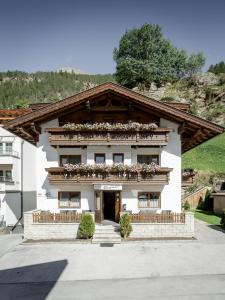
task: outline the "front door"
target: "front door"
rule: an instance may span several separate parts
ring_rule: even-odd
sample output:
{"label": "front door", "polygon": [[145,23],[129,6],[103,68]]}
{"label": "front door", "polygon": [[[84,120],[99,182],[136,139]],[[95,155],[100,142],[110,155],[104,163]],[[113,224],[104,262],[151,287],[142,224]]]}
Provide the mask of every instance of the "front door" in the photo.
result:
{"label": "front door", "polygon": [[102,223],[103,218],[102,203],[103,192],[101,191],[95,191],[95,219],[96,223]]}
{"label": "front door", "polygon": [[109,220],[116,221],[114,222],[119,222],[120,212],[120,192],[104,191],[103,194],[103,209],[104,219]]}

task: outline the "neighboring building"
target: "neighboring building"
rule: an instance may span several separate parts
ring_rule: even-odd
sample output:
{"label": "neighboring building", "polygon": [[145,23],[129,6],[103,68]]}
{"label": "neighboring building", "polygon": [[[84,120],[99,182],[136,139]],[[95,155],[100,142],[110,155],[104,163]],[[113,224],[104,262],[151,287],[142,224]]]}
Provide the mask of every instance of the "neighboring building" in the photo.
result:
{"label": "neighboring building", "polygon": [[[157,101],[113,83],[106,83],[53,104],[49,104],[8,122],[5,128],[26,141],[32,149],[36,147],[36,158],[29,155],[25,157],[27,165],[32,168],[32,172],[24,171],[27,179],[23,178],[27,185],[36,177],[37,209],[54,212],[76,210],[77,212],[88,211],[95,212],[95,218],[98,223],[105,219],[110,219],[118,222],[121,211],[136,213],[143,211],[159,213],[166,211],[181,213],[181,154],[191,149],[214,136],[223,132],[223,128],[186,112],[187,108],[182,109],[182,105],[178,107]],[[137,122],[143,124],[157,124],[157,129],[143,128],[134,131],[130,126],[129,122]],[[107,128],[92,128],[83,127],[78,124],[106,123],[110,123]],[[114,126],[119,123],[127,124],[126,130]],[[74,123],[79,125],[73,126],[69,125],[67,129],[62,126],[69,123]],[[14,149],[19,152],[19,147]]]}
{"label": "neighboring building", "polygon": [[3,128],[3,124],[10,120],[12,120],[19,116],[30,112],[32,109],[17,109],[13,110],[0,110],[0,226],[6,226],[13,227],[21,217],[24,211],[27,211],[36,208],[36,202],[35,171],[36,161],[35,156],[36,148],[26,141]]}

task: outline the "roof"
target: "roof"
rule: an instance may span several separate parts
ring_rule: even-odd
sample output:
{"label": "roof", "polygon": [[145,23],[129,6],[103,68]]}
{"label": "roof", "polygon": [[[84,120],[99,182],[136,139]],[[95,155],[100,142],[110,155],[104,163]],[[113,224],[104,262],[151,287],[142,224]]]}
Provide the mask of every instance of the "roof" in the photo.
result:
{"label": "roof", "polygon": [[[67,109],[67,110],[79,104],[108,92],[114,93],[126,99],[131,100],[146,107],[146,110],[150,108],[160,113],[162,116],[180,124],[179,132],[182,134],[186,132],[193,134],[193,142],[183,140],[184,147],[183,150],[186,151],[216,135],[224,132],[224,128],[220,126],[193,115],[183,110],[176,108],[179,106],[166,103],[153,99],[114,83],[109,82],[97,86],[79,93],[72,96],[51,104],[47,104],[43,107],[39,108],[6,123],[5,128],[19,135],[22,132],[21,136],[26,139],[31,141],[31,134],[25,130],[32,125],[34,133],[39,131],[36,125],[41,123],[50,118],[55,118],[60,113]],[[32,143],[36,143],[34,139]]]}
{"label": "roof", "polygon": [[22,108],[20,109],[0,109],[0,124],[6,123],[6,122],[14,119],[20,116],[28,113],[31,112],[31,109]]}

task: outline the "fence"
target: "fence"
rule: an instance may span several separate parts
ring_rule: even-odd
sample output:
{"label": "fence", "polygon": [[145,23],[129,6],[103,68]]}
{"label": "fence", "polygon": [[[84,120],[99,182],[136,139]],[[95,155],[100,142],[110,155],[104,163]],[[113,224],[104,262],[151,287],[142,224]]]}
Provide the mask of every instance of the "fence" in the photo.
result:
{"label": "fence", "polygon": [[132,214],[130,215],[131,221],[131,223],[185,223],[185,214],[183,213],[163,213],[159,214],[143,213],[139,213],[137,214]]}
{"label": "fence", "polygon": [[33,213],[33,222],[36,223],[80,223],[82,215],[82,214],[77,213],[75,212],[59,213],[41,212],[36,212],[38,213]]}

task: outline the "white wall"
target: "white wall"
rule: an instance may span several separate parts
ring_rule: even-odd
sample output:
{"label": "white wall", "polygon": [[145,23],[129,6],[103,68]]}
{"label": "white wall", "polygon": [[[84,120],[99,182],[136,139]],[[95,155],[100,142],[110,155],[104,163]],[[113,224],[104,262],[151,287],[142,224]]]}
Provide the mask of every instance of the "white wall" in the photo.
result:
{"label": "white wall", "polygon": [[58,120],[52,120],[42,125],[42,133],[40,134],[36,156],[37,163],[36,172],[37,194],[37,208],[45,210],[58,211],[58,191],[81,191],[81,210],[94,209],[94,192],[93,185],[74,186],[70,185],[66,186],[55,186],[49,184],[47,171],[44,168],[55,167],[59,166],[59,155],[68,154],[78,154],[82,155],[82,163],[93,164],[95,153],[106,153],[106,164],[113,164],[113,153],[124,153],[124,164],[136,163],[138,154],[160,154],[160,166],[174,169],[170,174],[170,180],[168,185],[162,186],[134,185],[136,186],[123,185],[122,194],[122,204],[126,204],[127,210],[138,212],[138,205],[137,196],[139,191],[152,192],[150,191],[161,192],[161,210],[170,210],[177,212],[181,212],[181,144],[180,137],[177,131],[179,125],[161,118],[161,127],[169,127],[175,130],[170,133],[168,146],[160,148],[139,148],[135,149],[130,146],[89,146],[85,149],[77,148],[55,148],[49,145],[48,135],[45,131],[45,128],[54,127],[58,127]]}
{"label": "white wall", "polygon": [[175,129],[170,133],[168,145],[165,147],[161,148],[161,166],[166,167],[173,168],[173,170],[170,174],[170,178],[169,185],[167,185],[163,188],[161,196],[161,206],[162,210],[171,210],[175,212],[181,212],[181,143],[180,136],[178,133],[178,124],[176,124],[164,119],[161,119],[161,127],[167,127]]}
{"label": "white wall", "polygon": [[[0,214],[4,215],[4,217],[7,226],[13,226],[21,215],[21,191],[22,187],[21,172],[21,167],[23,163],[23,211],[27,211],[36,208],[36,147],[29,143],[16,136],[2,127],[0,127],[0,142],[13,142],[12,150],[17,152],[19,156],[0,156],[0,169],[8,170],[12,170],[12,175],[13,183],[9,182],[1,183],[1,186],[4,185],[4,191],[2,190],[0,195],[1,201],[1,210]],[[22,158],[22,147],[23,149],[23,161]]]}

